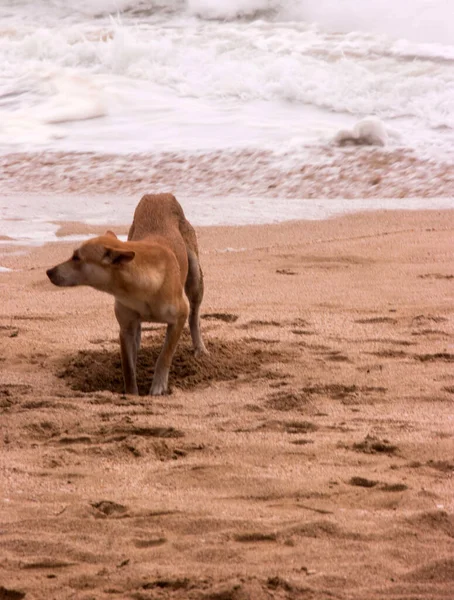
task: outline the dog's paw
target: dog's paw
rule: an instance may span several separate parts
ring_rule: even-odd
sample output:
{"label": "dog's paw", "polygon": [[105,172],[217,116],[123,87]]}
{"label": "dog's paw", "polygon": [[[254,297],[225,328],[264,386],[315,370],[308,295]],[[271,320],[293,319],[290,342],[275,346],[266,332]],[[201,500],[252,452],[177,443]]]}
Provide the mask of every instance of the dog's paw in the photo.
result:
{"label": "dog's paw", "polygon": [[150,390],[149,394],[152,396],[159,396],[168,395],[169,393],[168,387],[167,380],[163,381],[164,380],[156,380],[158,381],[153,380]]}
{"label": "dog's paw", "polygon": [[194,348],[194,356],[197,358],[201,357],[205,355],[209,355],[209,351],[208,350],[202,342],[201,346],[199,346],[196,348]]}

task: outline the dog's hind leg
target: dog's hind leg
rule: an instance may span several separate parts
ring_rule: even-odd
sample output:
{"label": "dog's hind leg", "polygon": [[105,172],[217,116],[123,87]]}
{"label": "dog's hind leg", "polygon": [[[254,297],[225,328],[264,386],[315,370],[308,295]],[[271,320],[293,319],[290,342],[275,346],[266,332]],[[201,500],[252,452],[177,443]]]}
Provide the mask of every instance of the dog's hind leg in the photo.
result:
{"label": "dog's hind leg", "polygon": [[137,356],[141,341],[141,322],[139,314],[117,301],[115,303],[115,314],[120,327],[120,340],[121,358],[123,375],[125,392],[127,394],[138,395],[138,390],[136,372]]}
{"label": "dog's hind leg", "polygon": [[168,381],[169,371],[179,338],[184,327],[188,314],[188,307],[186,298],[182,298],[181,310],[179,312],[174,323],[168,323],[164,344],[156,363],[153,379],[150,391],[150,395],[163,395],[168,393]]}
{"label": "dog's hind leg", "polygon": [[189,301],[190,306],[189,319],[189,325],[195,356],[199,356],[203,354],[209,354],[202,340],[200,328],[200,307],[202,302],[204,290],[203,274],[196,253],[188,248],[188,274],[185,286],[185,291]]}

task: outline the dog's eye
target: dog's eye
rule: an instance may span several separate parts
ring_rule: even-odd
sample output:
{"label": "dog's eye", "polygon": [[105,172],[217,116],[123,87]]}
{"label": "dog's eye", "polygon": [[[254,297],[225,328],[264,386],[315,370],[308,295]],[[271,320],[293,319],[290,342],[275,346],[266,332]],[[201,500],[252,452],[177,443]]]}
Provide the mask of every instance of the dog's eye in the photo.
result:
{"label": "dog's eye", "polygon": [[80,258],[78,254],[76,253],[74,253],[72,257],[72,260],[75,261],[80,261]]}

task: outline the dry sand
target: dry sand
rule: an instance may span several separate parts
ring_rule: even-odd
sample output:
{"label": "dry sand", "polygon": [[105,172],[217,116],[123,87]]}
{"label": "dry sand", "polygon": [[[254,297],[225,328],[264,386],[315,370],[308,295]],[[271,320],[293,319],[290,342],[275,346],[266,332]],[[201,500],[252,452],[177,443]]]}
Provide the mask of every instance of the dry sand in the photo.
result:
{"label": "dry sand", "polygon": [[[212,356],[198,361],[190,356],[188,338],[180,342],[171,378],[173,394],[160,398],[122,396],[116,324],[110,297],[88,289],[58,289],[47,281],[44,270],[68,256],[73,245],[58,243],[17,254],[18,247],[5,248],[0,264],[15,270],[0,274],[0,381],[1,435],[0,598],[33,600],[172,599],[238,600],[293,599],[424,600],[454,597],[453,401],[454,391],[453,229],[454,211],[361,214],[320,222],[296,222],[276,226],[198,229],[206,280],[203,331]],[[142,390],[150,386],[152,363],[163,337],[162,327],[146,326],[140,373]],[[65,224],[65,232],[85,231],[76,224]]]}

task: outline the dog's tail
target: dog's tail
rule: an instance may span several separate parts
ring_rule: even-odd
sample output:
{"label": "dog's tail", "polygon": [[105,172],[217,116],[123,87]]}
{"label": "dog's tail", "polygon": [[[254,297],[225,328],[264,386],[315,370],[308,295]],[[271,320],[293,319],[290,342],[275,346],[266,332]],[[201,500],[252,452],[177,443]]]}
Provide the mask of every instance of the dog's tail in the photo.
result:
{"label": "dog's tail", "polygon": [[185,291],[191,303],[200,304],[202,300],[204,288],[203,275],[199,260],[199,253],[197,239],[195,231],[191,224],[187,221],[180,206],[178,205],[180,209],[179,222],[179,229],[185,243],[188,259],[188,274],[185,285]]}

